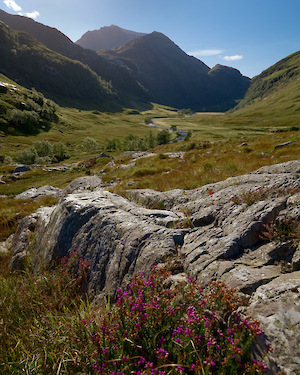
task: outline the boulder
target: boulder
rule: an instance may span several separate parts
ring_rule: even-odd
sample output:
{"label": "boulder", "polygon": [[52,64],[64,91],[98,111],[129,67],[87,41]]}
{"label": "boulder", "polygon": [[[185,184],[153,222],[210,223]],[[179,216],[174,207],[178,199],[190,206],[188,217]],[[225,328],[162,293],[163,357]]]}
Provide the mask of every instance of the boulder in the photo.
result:
{"label": "boulder", "polygon": [[24,173],[31,170],[31,167],[28,165],[19,165],[17,166],[16,166],[12,173]]}
{"label": "boulder", "polygon": [[[61,199],[60,203],[44,218],[43,231],[36,231],[35,259],[36,265],[39,259],[49,263],[54,255],[63,256],[67,255],[70,251],[80,249],[82,256],[91,264],[91,271],[89,279],[89,294],[96,295],[109,294],[113,297],[118,287],[127,283],[132,275],[137,272],[148,273],[153,265],[162,261],[165,257],[176,253],[177,247],[183,243],[184,230],[167,228],[179,218],[178,214],[163,210],[151,210],[140,207],[117,195],[102,189],[98,189],[93,192],[87,191],[75,194],[69,194]],[[36,223],[36,215],[25,218],[21,223],[15,237],[15,254],[12,266],[21,264],[26,252],[30,230]]]}
{"label": "boulder", "polygon": [[100,177],[96,175],[92,176],[88,176],[80,177],[74,180],[63,190],[63,194],[69,194],[87,191],[92,191],[102,186],[102,181],[101,177]]}
{"label": "boulder", "polygon": [[44,196],[49,196],[59,198],[62,194],[62,190],[48,185],[38,188],[32,188],[26,191],[15,196],[15,199],[25,199],[23,200],[30,199],[36,200]]}

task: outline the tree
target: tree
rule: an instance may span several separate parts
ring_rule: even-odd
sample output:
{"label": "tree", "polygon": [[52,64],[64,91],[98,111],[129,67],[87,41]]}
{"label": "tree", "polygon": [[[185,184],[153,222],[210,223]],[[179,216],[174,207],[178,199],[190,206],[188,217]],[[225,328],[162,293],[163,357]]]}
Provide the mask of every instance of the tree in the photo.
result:
{"label": "tree", "polygon": [[170,134],[168,130],[165,129],[161,131],[157,134],[156,138],[158,145],[165,144],[167,144],[170,140]]}

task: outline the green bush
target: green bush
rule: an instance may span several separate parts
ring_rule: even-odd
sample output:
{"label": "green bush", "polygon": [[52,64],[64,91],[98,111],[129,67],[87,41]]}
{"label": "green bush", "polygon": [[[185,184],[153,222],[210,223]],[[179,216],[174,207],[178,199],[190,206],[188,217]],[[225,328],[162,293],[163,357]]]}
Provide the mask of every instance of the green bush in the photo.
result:
{"label": "green bush", "polygon": [[99,146],[98,142],[94,139],[90,137],[85,137],[83,141],[83,148],[87,151],[94,151],[98,150],[100,146]]}
{"label": "green bush", "polygon": [[12,126],[15,127],[21,131],[27,133],[35,133],[37,130],[39,126],[39,114],[34,111],[22,111],[15,109],[13,109],[9,118],[9,121]]}
{"label": "green bush", "polygon": [[60,142],[57,142],[53,144],[53,157],[58,161],[62,161],[69,157],[67,149],[64,143]]}
{"label": "green bush", "polygon": [[188,131],[185,136],[184,139],[184,141],[188,141],[191,137],[192,136],[192,132],[190,131]]}
{"label": "green bush", "polygon": [[43,157],[47,156],[51,157],[53,154],[53,147],[49,141],[37,141],[33,143],[33,146],[36,150],[39,157]]}
{"label": "green bush", "polygon": [[62,161],[69,157],[67,148],[65,144],[61,142],[57,142],[52,145],[49,141],[38,141],[33,143],[33,147],[17,152],[15,158],[17,162],[24,164],[35,164],[33,163],[42,164],[48,164],[52,162],[57,162]]}
{"label": "green bush", "polygon": [[35,148],[33,147],[20,151],[19,150],[16,154],[16,161],[23,164],[34,164],[38,155],[38,154]]}

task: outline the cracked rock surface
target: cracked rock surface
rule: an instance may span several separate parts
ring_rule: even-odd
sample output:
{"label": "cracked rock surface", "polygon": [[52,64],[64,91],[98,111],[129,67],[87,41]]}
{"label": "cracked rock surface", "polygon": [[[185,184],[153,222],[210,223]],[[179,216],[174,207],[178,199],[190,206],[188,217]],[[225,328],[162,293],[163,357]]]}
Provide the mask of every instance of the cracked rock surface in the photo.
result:
{"label": "cracked rock surface", "polygon": [[[96,177],[85,177],[62,191],[59,203],[53,208],[42,208],[22,221],[12,241],[14,252],[12,267],[20,267],[28,251],[28,247],[33,232],[36,239],[34,249],[36,263],[41,259],[49,263],[55,254],[59,256],[67,255],[70,251],[79,249],[82,256],[92,265],[88,283],[89,293],[100,299],[109,293],[112,297],[118,288],[126,285],[134,273],[141,272],[148,273],[154,264],[166,262],[169,256],[175,255],[181,258],[183,266],[181,277],[185,275],[196,278],[199,284],[205,287],[211,281],[223,281],[230,287],[236,288],[249,299],[249,306],[244,308],[244,312],[260,320],[262,328],[274,348],[273,359],[288,375],[300,374],[300,223],[300,160],[261,168],[251,173],[189,191],[177,189],[166,192],[159,192],[147,189],[129,191],[129,200],[107,191]],[[163,207],[163,210],[144,208],[146,207]]]}

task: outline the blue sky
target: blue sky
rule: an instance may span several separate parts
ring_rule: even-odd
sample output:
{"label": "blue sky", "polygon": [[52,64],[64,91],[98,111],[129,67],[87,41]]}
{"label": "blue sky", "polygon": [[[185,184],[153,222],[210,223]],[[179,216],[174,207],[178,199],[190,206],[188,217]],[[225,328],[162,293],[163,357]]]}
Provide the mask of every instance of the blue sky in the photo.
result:
{"label": "blue sky", "polygon": [[33,18],[37,21],[56,28],[68,36],[71,40],[76,41],[87,31],[96,29],[113,24],[131,30],[149,33],[153,31],[162,32],[172,40],[187,53],[195,56],[211,67],[219,63],[237,68],[246,76],[253,77],[283,58],[295,52],[300,50],[300,0],[184,0],[53,0],[0,0],[0,9],[12,14],[22,14]]}

